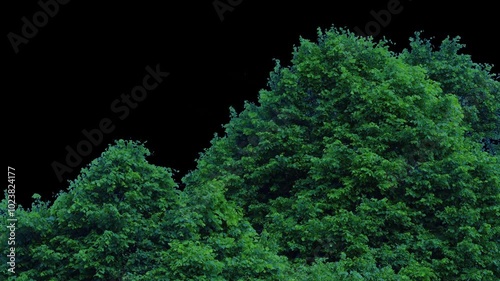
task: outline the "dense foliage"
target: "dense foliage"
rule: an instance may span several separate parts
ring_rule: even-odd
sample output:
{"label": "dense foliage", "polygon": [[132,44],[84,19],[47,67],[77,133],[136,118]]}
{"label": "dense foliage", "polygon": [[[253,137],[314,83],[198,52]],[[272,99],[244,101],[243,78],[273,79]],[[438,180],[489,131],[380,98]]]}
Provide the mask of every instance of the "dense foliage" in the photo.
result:
{"label": "dense foliage", "polygon": [[19,229],[16,234],[18,249],[17,271],[21,273],[16,280],[156,280],[160,279],[171,280],[227,280],[233,277],[242,279],[272,276],[279,278],[281,264],[284,259],[271,252],[260,243],[256,233],[234,205],[225,199],[222,188],[217,181],[208,181],[194,192],[181,194],[171,177],[171,171],[148,163],[145,158],[150,153],[143,145],[133,142],[118,141],[99,158],[93,161],[70,186],[68,192],[61,192],[51,207],[37,199],[30,210],[18,209]]}
{"label": "dense foliage", "polygon": [[[243,112],[237,113],[231,108],[231,120],[225,126],[225,136],[214,136],[210,147],[197,160],[197,168],[183,178],[183,191],[172,179],[172,171],[147,163],[148,149],[141,143],[119,140],[89,165],[51,205],[38,197],[30,209],[18,208],[17,253],[17,280],[500,280],[500,161],[498,143],[500,136],[500,84],[491,73],[491,66],[473,63],[469,55],[459,53],[463,47],[457,39],[445,39],[438,49],[417,33],[410,41],[410,48],[399,54],[391,51],[387,41],[376,42],[339,29],[318,31],[318,42],[302,39],[294,50],[291,65],[283,68],[278,61],[269,78],[269,88],[260,91],[258,104],[246,103]],[[0,213],[6,218],[7,200],[2,200]],[[0,232],[0,241],[6,241],[8,233]],[[7,259],[3,254],[0,260],[4,265]],[[5,269],[2,278],[10,278]]]}

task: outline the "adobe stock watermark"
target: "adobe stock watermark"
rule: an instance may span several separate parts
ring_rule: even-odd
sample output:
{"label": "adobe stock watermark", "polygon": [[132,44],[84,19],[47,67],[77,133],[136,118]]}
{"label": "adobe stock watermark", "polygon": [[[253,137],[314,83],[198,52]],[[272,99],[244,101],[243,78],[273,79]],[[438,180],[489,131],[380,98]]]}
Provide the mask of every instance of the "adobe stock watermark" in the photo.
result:
{"label": "adobe stock watermark", "polygon": [[224,13],[229,12],[231,12],[244,1],[242,0],[213,0],[212,4],[221,22],[224,21]]}
{"label": "adobe stock watermark", "polygon": [[16,177],[15,172],[15,168],[8,166],[8,187],[7,192],[8,198],[7,221],[8,225],[6,226],[9,232],[8,241],[5,241],[9,247],[8,250],[7,258],[8,272],[14,274],[15,274],[16,262],[16,236],[17,220],[15,212],[16,212],[16,192],[15,183]]}
{"label": "adobe stock watermark", "polygon": [[[68,145],[65,148],[66,152],[65,163],[63,164],[57,161],[53,161],[51,166],[55,173],[59,182],[63,182],[63,175],[71,172],[82,163],[84,157],[90,155],[94,147],[100,146],[104,139],[104,135],[113,132],[116,127],[112,119],[107,117],[100,120],[98,127],[90,130],[84,129],[81,132],[84,138],[74,148]],[[121,94],[120,98],[115,99],[110,106],[111,112],[117,115],[118,120],[124,120],[129,116],[131,109],[137,108],[140,102],[144,101],[147,97],[148,92],[156,89],[163,80],[170,75],[168,72],[162,72],[158,63],[153,70],[149,65],[145,68],[147,73],[142,80],[142,84],[132,88],[129,94]]]}
{"label": "adobe stock watermark", "polygon": [[[375,37],[379,35],[381,31],[382,27],[386,27],[390,24],[393,15],[397,15],[401,13],[404,8],[401,4],[399,0],[390,0],[387,4],[387,9],[383,9],[376,12],[373,10],[369,11],[374,20],[370,21],[366,23],[363,30],[358,27],[359,26],[354,27],[354,30],[358,36],[370,36]],[[413,0],[407,0],[411,2]]]}
{"label": "adobe stock watermark", "polygon": [[50,18],[55,17],[58,13],[60,9],[60,5],[65,5],[71,1],[69,0],[41,0],[37,2],[41,9],[33,14],[31,20],[26,17],[22,17],[21,20],[23,24],[21,28],[21,35],[17,34],[13,32],[9,32],[7,36],[12,47],[16,55],[19,51],[19,46],[22,44],[28,44],[30,39],[34,38],[38,33],[40,28],[45,27],[48,23]]}

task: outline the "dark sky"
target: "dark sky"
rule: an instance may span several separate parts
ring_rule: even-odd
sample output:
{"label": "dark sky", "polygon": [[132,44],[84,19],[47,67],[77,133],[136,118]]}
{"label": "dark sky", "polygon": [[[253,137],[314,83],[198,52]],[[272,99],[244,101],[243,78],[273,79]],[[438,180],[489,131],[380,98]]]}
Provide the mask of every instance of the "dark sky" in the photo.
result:
{"label": "dark sky", "polygon": [[[423,30],[425,37],[435,36],[437,43],[447,36],[461,36],[467,52],[476,62],[496,64],[500,62],[498,37],[499,27],[496,10],[491,4],[477,1],[465,6],[456,1],[439,6],[429,1],[406,0],[362,1],[271,1],[229,0],[211,1],[121,1],[117,4],[89,3],[85,1],[44,0],[39,1],[17,1],[2,8],[4,47],[2,52],[4,111],[3,141],[7,165],[16,168],[16,194],[18,202],[28,208],[33,193],[40,193],[44,200],[53,200],[52,194],[68,187],[67,181],[75,178],[81,168],[100,155],[110,142],[121,138],[147,141],[146,146],[155,153],[149,162],[179,170],[178,178],[195,167],[195,160],[216,133],[222,133],[221,125],[228,122],[230,105],[240,111],[245,100],[256,102],[259,89],[266,88],[268,75],[274,65],[273,59],[279,59],[287,66],[294,46],[298,44],[299,36],[315,40],[317,27],[328,28],[333,24],[353,30],[356,26],[362,29],[379,14],[383,22],[376,38],[388,37],[401,49],[407,47],[409,37],[417,30]],[[83,157],[71,173],[64,173],[60,182],[51,165],[55,162],[66,165],[67,146],[74,149],[86,138],[82,131],[96,132],[103,120],[109,120],[114,128],[112,132],[102,133],[102,140],[96,140],[89,155]],[[142,86],[145,75],[156,69],[170,74],[157,84],[155,80],[146,81],[152,89],[136,103],[129,105],[121,97]],[[230,8],[217,14],[214,3],[221,9]],[[388,19],[386,10],[391,10],[395,13]],[[39,3],[47,3],[45,13]]]}

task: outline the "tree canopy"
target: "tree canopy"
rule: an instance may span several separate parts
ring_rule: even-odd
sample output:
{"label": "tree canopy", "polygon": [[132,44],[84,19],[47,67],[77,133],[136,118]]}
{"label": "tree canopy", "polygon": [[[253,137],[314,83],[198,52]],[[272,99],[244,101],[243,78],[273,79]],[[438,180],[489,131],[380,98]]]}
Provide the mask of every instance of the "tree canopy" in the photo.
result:
{"label": "tree canopy", "polygon": [[[459,38],[443,40],[438,49],[418,33],[411,39],[409,48],[398,54],[390,50],[390,41],[359,37],[343,29],[333,28],[319,31],[316,43],[301,37],[289,67],[278,62],[269,76],[268,88],[260,90],[257,104],[248,102],[240,113],[230,108],[230,121],[224,125],[225,135],[215,137],[197,161],[197,168],[182,177],[183,189],[172,179],[172,170],[149,163],[146,158],[151,152],[140,142],[118,140],[79,174],[67,190],[59,194],[52,205],[38,198],[30,209],[18,208],[17,253],[17,280],[387,280],[498,280],[500,253],[500,161],[498,143],[500,136],[500,82],[495,79],[490,65],[474,63],[469,55],[463,54]],[[8,206],[5,198],[1,204],[2,217]],[[5,242],[9,233],[0,232],[0,239]],[[3,270],[3,279],[14,278]],[[6,264],[5,254],[0,260]]]}

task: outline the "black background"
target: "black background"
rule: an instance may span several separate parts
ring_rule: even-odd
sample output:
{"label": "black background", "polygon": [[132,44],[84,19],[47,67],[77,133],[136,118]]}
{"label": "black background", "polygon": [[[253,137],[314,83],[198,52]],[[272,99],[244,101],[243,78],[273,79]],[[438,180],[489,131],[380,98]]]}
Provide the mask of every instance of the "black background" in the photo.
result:
{"label": "black background", "polygon": [[[226,11],[222,22],[211,1],[122,1],[115,4],[73,0],[60,8],[57,14],[26,44],[21,44],[16,55],[8,37],[9,31],[21,35],[22,17],[33,18],[33,14],[42,9],[36,1],[9,1],[2,9],[3,54],[2,58],[3,76],[3,150],[6,155],[6,166],[16,167],[16,194],[18,203],[29,208],[33,192],[41,194],[43,200],[51,200],[54,193],[67,188],[67,181],[75,178],[81,168],[100,155],[107,145],[120,138],[147,141],[146,146],[155,154],[149,158],[151,163],[179,170],[176,179],[195,167],[195,158],[207,147],[214,134],[223,132],[221,125],[229,122],[229,107],[233,106],[239,113],[245,100],[256,102],[259,89],[266,88],[268,75],[274,66],[273,59],[280,59],[283,65],[288,65],[294,46],[298,44],[299,36],[315,41],[317,27],[328,28],[333,24],[352,30],[357,26],[363,29],[374,18],[369,12],[387,9],[388,1],[269,1],[244,0],[231,11]],[[395,52],[408,46],[408,39],[416,30],[423,30],[424,37],[434,36],[436,44],[447,36],[460,36],[474,62],[499,64],[499,54],[497,10],[491,4],[477,1],[467,5],[454,1],[438,5],[429,1],[401,0],[402,12],[392,16],[388,25],[381,28],[377,40],[384,36],[396,43]],[[75,147],[84,137],[80,131],[96,129],[103,118],[111,118],[117,128],[103,139],[72,173],[64,174],[64,181],[59,182],[51,166],[54,161],[65,164],[66,146]],[[157,64],[170,75],[122,121],[110,109],[111,103],[123,93],[129,94],[133,87],[141,84],[147,64],[154,68]]]}

